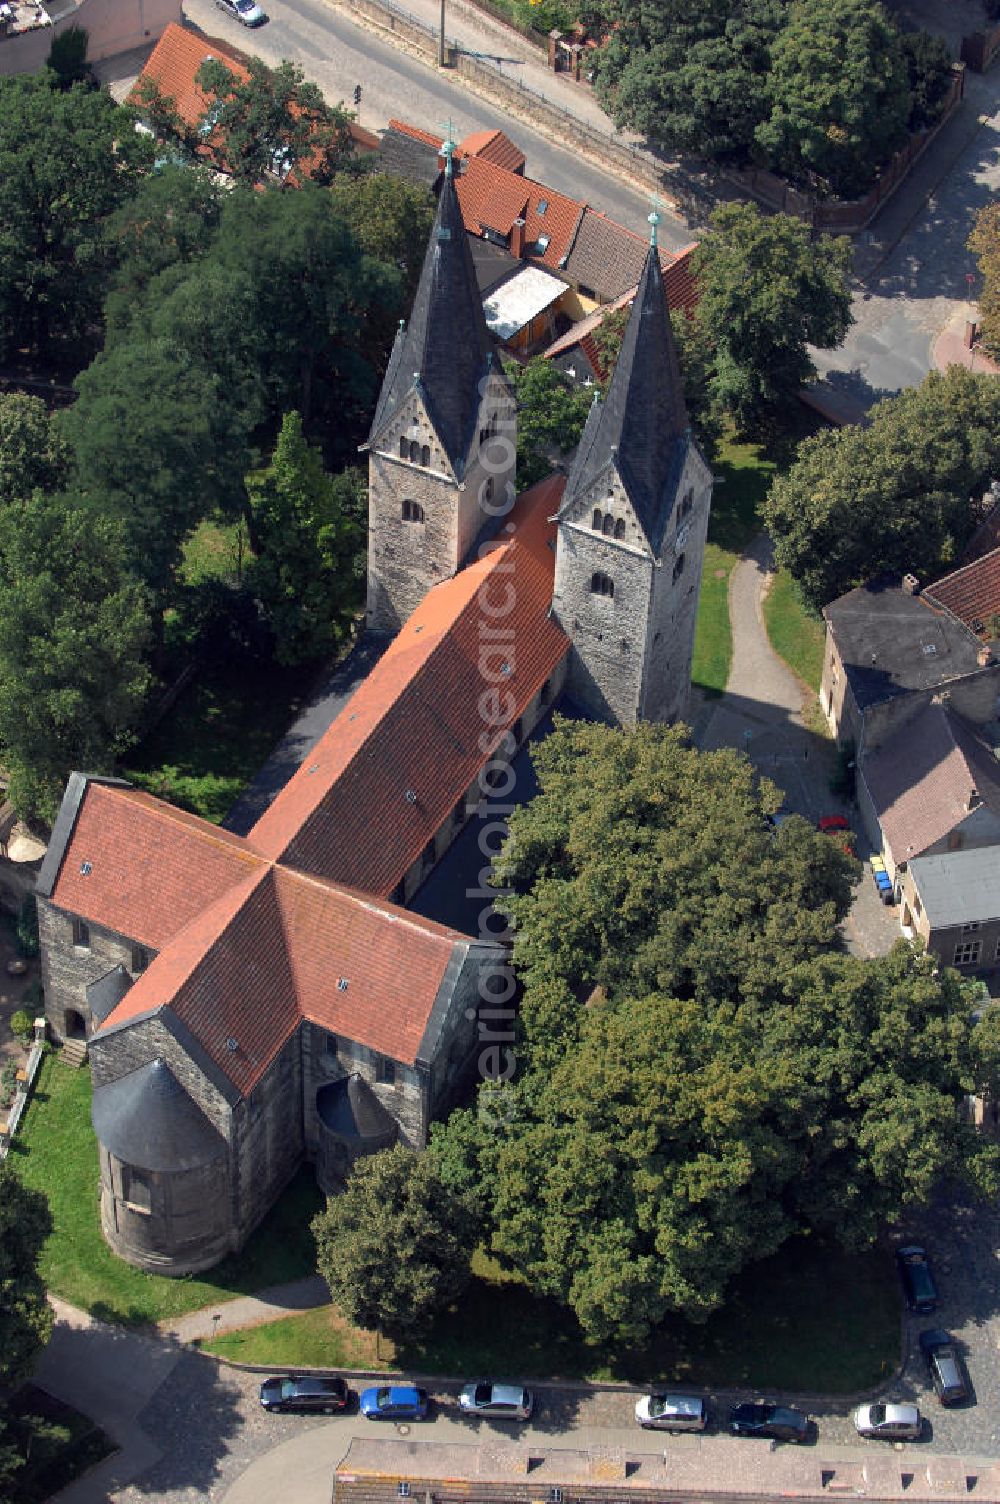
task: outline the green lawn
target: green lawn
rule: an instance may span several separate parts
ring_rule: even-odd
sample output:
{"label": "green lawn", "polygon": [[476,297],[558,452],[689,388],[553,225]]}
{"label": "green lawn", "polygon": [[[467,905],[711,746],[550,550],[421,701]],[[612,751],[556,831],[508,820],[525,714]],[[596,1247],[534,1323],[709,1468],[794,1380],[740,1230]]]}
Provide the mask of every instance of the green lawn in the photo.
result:
{"label": "green lawn", "polygon": [[11,1440],[27,1460],[10,1481],[10,1493],[4,1496],[9,1504],[41,1504],[116,1450],[114,1442],[85,1416],[32,1385],[25,1385],[14,1396],[9,1405]]}
{"label": "green lawn", "polygon": [[712,502],[702,580],[692,668],[692,683],[710,694],[721,694],[727,681],[732,655],[732,640],[728,607],[728,579],[744,548],[759,530],[758,509],[774,474],[775,464],[763,456],[760,446],[729,440],[720,444],[714,470],[717,479]]}
{"label": "green lawn", "polygon": [[41,1274],[51,1292],[99,1316],[125,1323],[148,1323],[315,1272],[315,1248],[308,1224],[323,1204],[311,1170],[301,1171],[238,1257],[230,1257],[202,1278],[173,1279],[146,1274],[119,1260],[106,1245],[100,1231],[98,1191],[99,1175],[96,1141],[90,1123],[90,1071],[65,1067],[54,1052],[44,1062],[22,1131],[13,1146],[12,1156],[25,1182],[47,1196],[54,1225],[41,1257]]}
{"label": "green lawn", "polygon": [[818,695],[820,686],[825,650],[825,630],[821,617],[803,604],[794,580],[787,571],[778,570],[764,602],[763,613],[767,633],[774,650],[798,676]]}
{"label": "green lawn", "polygon": [[[665,1326],[647,1350],[609,1351],[586,1345],[574,1320],[553,1301],[535,1298],[479,1255],[474,1261],[477,1276],[459,1308],[443,1317],[425,1342],[402,1347],[396,1352],[397,1365],[409,1371],[459,1376],[494,1371],[521,1376],[659,1381],[709,1387],[744,1386],[844,1394],[876,1384],[893,1370],[899,1359],[900,1297],[890,1259],[881,1253],[849,1258],[831,1246],[803,1238],[747,1272],[737,1284],[726,1309],[700,1328],[677,1321]],[[256,1364],[346,1366],[341,1319],[330,1307],[240,1333],[238,1344],[228,1337],[209,1345],[210,1350]],[[384,1345],[383,1360],[392,1352]]]}

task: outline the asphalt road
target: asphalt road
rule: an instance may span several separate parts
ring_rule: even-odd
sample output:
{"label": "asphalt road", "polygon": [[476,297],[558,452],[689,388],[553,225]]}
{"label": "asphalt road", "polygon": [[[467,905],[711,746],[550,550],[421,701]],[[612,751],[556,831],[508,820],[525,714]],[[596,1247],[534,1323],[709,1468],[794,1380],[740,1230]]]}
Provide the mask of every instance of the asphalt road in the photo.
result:
{"label": "asphalt road", "polygon": [[[571,145],[561,149],[529,127],[482,100],[445,75],[353,24],[335,7],[322,0],[267,0],[269,23],[253,31],[246,30],[208,0],[185,0],[184,15],[205,33],[217,36],[273,64],[287,58],[301,65],[307,77],[319,84],[329,102],[352,102],[356,84],[363,88],[360,124],[375,131],[394,116],[431,130],[442,129],[449,119],[459,138],[473,130],[498,127],[510,135],[526,154],[528,175],[571,197],[581,199],[644,236],[648,234],[649,197],[610,174],[606,174],[575,157]],[[677,250],[694,238],[682,218],[661,209],[660,242]]]}

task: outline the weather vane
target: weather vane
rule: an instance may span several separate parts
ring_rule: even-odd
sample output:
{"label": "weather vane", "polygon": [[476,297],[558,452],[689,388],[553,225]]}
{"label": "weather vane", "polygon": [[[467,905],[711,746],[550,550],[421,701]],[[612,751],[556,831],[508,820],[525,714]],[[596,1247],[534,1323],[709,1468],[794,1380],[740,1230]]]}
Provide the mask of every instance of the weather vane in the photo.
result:
{"label": "weather vane", "polygon": [[651,227],[651,246],[657,246],[657,228],[660,222],[661,217],[659,211],[662,206],[662,201],[658,193],[654,191],[650,194],[650,199],[652,210],[648,217],[648,222]]}

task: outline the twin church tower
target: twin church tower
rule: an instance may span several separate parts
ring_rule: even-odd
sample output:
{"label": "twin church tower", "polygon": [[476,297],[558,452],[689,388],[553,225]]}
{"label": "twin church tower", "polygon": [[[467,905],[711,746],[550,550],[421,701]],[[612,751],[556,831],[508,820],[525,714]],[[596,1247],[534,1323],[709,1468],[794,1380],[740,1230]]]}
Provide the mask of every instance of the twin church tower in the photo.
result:
{"label": "twin church tower", "polygon": [[[590,716],[624,725],[681,718],[686,715],[697,604],[713,479],[689,427],[658,257],[654,212],[652,240],[612,379],[603,401],[596,397],[558,507],[551,614],[571,642],[566,690]],[[433,228],[408,326],[400,324],[367,443],[370,470],[367,626],[373,634],[394,635],[432,586],[458,573],[494,535],[502,537],[515,494],[517,402],[487,327],[453,175],[451,142],[444,143],[445,173]]]}

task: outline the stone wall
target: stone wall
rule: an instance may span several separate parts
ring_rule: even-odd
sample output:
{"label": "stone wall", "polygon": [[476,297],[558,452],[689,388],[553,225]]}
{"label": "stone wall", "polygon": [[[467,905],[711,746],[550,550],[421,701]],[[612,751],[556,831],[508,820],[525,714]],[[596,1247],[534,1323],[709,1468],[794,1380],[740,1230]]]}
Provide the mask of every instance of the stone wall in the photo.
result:
{"label": "stone wall", "polygon": [[[133,940],[94,924],[89,925],[89,945],[74,945],[74,917],[39,895],[37,900],[39,927],[41,975],[45,998],[45,1012],[54,1038],[61,1041],[66,1038],[66,1011],[71,1008],[83,1017],[88,1038],[93,1027],[85,989],[120,964],[133,974]],[[156,953],[146,947],[150,960]]]}
{"label": "stone wall", "polygon": [[305,1148],[302,1119],[302,1077],[299,1033],[296,1029],[248,1096],[233,1107],[233,1139],[235,1159],[235,1234],[238,1247],[242,1245],[295,1173],[302,1159]]}
{"label": "stone wall", "polygon": [[84,28],[88,34],[88,60],[95,62],[156,41],[170,22],[182,23],[182,0],[77,0],[77,4],[51,4],[47,6],[53,25],[11,35],[0,35],[0,75],[5,76],[38,71],[47,62],[54,36],[74,26]]}
{"label": "stone wall", "polygon": [[[577,703],[594,717],[628,726],[636,723],[639,713],[654,568],[652,557],[626,542],[616,542],[581,525],[563,522],[559,526],[552,614],[572,642],[566,687]],[[606,574],[613,582],[614,596],[597,594],[591,587],[594,573]]]}
{"label": "stone wall", "polygon": [[[373,633],[395,635],[432,586],[456,573],[458,537],[458,483],[443,471],[420,468],[382,451],[372,451],[369,464],[368,580],[366,626]],[[403,520],[403,501],[416,502],[423,510],[423,522]]]}
{"label": "stone wall", "polygon": [[[393,1083],[379,1081],[381,1057],[378,1052],[340,1035],[333,1036],[316,1024],[304,1022],[301,1028],[302,1094],[305,1146],[310,1157],[315,1154],[321,1128],[315,1104],[318,1090],[328,1082],[352,1074],[360,1075],[399,1124],[401,1141],[415,1148],[424,1145],[429,1117],[427,1074],[421,1068],[395,1063]],[[335,1053],[327,1048],[331,1039],[335,1045]]]}
{"label": "stone wall", "polygon": [[[691,508],[682,520],[676,508],[664,545],[659,566],[654,572],[640,710],[641,718],[662,723],[686,719],[688,710],[695,631],[712,490],[712,475],[691,447],[677,491],[678,498],[691,497]],[[673,574],[683,555],[683,566],[676,579]]]}
{"label": "stone wall", "polygon": [[[179,1173],[137,1172],[100,1147],[102,1232],[113,1251],[128,1262],[151,1272],[178,1277],[193,1274],[214,1266],[234,1247],[233,1231],[229,1215],[231,1203],[228,1160],[224,1155],[209,1165]],[[141,1204],[137,1204],[137,1179],[145,1189]]]}

